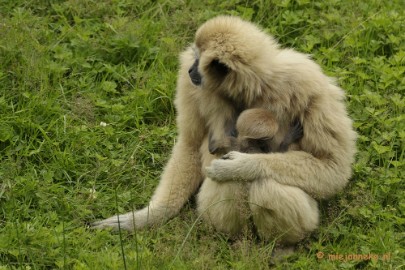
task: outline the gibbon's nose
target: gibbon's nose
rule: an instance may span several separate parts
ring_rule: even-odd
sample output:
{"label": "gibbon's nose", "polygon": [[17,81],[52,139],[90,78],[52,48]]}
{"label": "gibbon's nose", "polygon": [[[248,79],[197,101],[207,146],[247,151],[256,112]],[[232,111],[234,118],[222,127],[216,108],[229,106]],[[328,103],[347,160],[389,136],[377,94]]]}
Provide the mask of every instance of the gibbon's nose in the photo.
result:
{"label": "gibbon's nose", "polygon": [[196,67],[191,67],[188,72],[189,72],[189,76],[193,84],[197,86],[201,85],[202,79],[202,78],[198,71]]}
{"label": "gibbon's nose", "polygon": [[195,61],[188,71],[189,75],[190,78],[193,84],[197,86],[201,85],[202,79],[201,75],[198,70],[199,59],[196,59]]}
{"label": "gibbon's nose", "polygon": [[194,77],[191,77],[191,80],[193,84],[197,86],[201,85],[201,78],[198,77],[197,79],[194,75]]}

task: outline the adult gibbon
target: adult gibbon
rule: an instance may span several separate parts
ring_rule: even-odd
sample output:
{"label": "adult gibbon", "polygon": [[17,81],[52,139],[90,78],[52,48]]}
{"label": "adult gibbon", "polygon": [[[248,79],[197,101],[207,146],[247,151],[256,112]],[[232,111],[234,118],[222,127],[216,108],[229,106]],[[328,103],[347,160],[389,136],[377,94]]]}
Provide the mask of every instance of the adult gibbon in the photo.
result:
{"label": "adult gibbon", "polygon": [[[275,239],[282,243],[295,243],[318,226],[318,209],[316,200],[330,197],[343,189],[351,176],[351,166],[354,160],[356,136],[344,105],[344,92],[336,85],[334,80],[323,74],[321,68],[306,55],[293,50],[280,48],[274,39],[251,23],[232,16],[219,16],[204,23],[197,31],[194,44],[181,54],[175,102],[177,112],[178,138],[155,193],[147,206],[140,210],[102,220],[93,225],[98,228],[109,227],[132,230],[165,221],[177,214],[185,203],[198,189],[197,207],[203,218],[217,229],[230,234],[239,234],[248,216],[252,217],[260,238]],[[241,112],[250,108],[264,108],[270,111],[276,119],[280,133],[285,134],[296,118],[303,125],[303,136],[299,143],[299,151],[289,151],[282,153],[258,153],[254,154],[231,151],[222,158],[219,154],[230,137],[234,136],[236,119]],[[241,215],[240,204],[248,204],[248,213]]]}

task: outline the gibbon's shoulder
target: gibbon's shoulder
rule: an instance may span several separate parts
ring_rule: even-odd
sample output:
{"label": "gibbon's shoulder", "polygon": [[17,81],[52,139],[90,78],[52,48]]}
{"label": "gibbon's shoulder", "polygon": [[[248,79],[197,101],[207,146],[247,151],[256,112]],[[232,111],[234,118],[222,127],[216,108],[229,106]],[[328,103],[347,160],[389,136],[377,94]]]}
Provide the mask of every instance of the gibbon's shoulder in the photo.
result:
{"label": "gibbon's shoulder", "polygon": [[340,101],[344,99],[344,91],[339,87],[335,78],[327,76],[322,69],[320,65],[313,60],[310,55],[302,53],[290,48],[280,49],[280,51],[272,61],[273,78],[282,82],[287,82],[291,85],[294,85],[295,90],[300,89],[310,95],[327,95],[329,100],[338,100]]}

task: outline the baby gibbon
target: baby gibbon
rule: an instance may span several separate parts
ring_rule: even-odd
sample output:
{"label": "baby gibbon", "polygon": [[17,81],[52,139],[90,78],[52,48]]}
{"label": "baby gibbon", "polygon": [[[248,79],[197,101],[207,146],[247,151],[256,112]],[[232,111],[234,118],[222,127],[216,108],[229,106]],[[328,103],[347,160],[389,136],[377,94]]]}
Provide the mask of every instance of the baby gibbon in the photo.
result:
{"label": "baby gibbon", "polygon": [[[259,236],[265,239],[274,239],[281,243],[296,243],[319,226],[319,213],[316,199],[326,199],[338,193],[347,185],[352,172],[351,166],[354,161],[356,136],[344,105],[344,93],[334,80],[326,76],[321,69],[309,56],[287,48],[281,48],[273,38],[254,24],[233,16],[220,16],[207,21],[197,30],[194,43],[181,54],[175,101],[177,116],[178,138],[156,189],[148,205],[142,209],[96,222],[94,226],[100,228],[109,227],[133,230],[163,222],[176,215],[189,198],[198,190],[197,209],[205,221],[213,225],[216,229],[232,235],[241,233],[247,217],[251,216]],[[239,151],[231,151],[222,158],[219,154],[235,134],[237,117],[240,113],[251,108],[262,108],[270,111],[278,126],[278,134],[287,134],[293,122],[297,119],[303,128],[303,136],[296,151],[261,153],[243,153]],[[247,205],[247,213],[240,213],[241,204]]]}
{"label": "baby gibbon", "polygon": [[300,122],[297,120],[291,125],[286,134],[278,134],[278,123],[270,111],[262,108],[256,108],[243,111],[238,118],[236,124],[236,128],[238,135],[232,142],[230,150],[239,151],[243,153],[260,153],[285,152],[288,150],[299,150],[298,142],[303,136],[303,128]]}

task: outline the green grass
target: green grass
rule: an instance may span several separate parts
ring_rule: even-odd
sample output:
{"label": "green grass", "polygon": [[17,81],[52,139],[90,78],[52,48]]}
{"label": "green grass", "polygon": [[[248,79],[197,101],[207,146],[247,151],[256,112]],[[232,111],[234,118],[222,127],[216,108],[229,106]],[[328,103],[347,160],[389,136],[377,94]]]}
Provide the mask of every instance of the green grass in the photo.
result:
{"label": "green grass", "polygon": [[[339,1],[279,0],[265,1],[123,0],[101,1],[46,1],[0,0],[0,269],[269,269],[398,269],[405,266],[404,216],[405,68],[405,14],[403,1]],[[176,137],[173,102],[179,53],[192,41],[194,32],[201,23],[218,14],[238,15],[258,23],[275,36],[281,44],[312,55],[328,74],[336,77],[347,93],[347,104],[359,135],[357,159],[351,183],[345,191],[329,201],[322,202],[322,225],[312,237],[299,245],[297,253],[286,261],[273,266],[269,264],[273,244],[254,241],[246,236],[232,243],[223,235],[216,233],[198,220],[193,200],[182,210],[180,215],[161,226],[131,233],[112,233],[107,230],[90,230],[87,225],[92,221],[141,207],[147,203],[158,181]],[[381,256],[378,260],[349,258],[355,254],[373,254]]]}

